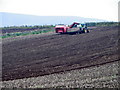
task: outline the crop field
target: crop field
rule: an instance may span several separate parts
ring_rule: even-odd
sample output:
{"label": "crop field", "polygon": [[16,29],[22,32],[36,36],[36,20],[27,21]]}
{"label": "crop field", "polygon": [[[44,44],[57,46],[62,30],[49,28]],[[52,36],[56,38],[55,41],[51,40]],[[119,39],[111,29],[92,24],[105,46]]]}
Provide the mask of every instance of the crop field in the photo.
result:
{"label": "crop field", "polygon": [[0,37],[3,38],[15,37],[20,36],[24,36],[38,34],[46,33],[50,32],[54,32],[54,27],[52,26],[33,26],[29,27],[31,26],[27,27],[29,26],[24,27],[26,26],[22,26],[20,27],[7,27],[1,28],[2,31],[2,35]]}
{"label": "crop field", "polygon": [[40,35],[39,34],[35,35],[23,36],[18,37],[4,38],[2,41],[2,49],[3,47],[2,56],[2,77],[3,81],[18,79],[33,77],[41,76],[56,73],[63,72],[76,69],[80,69],[84,67],[88,67],[97,65],[101,65],[105,63],[110,62],[119,61],[118,55],[120,55],[120,52],[118,52],[118,26],[104,26],[100,27],[90,27],[90,33],[76,34],[72,32],[71,32],[67,34],[55,34],[55,33]]}

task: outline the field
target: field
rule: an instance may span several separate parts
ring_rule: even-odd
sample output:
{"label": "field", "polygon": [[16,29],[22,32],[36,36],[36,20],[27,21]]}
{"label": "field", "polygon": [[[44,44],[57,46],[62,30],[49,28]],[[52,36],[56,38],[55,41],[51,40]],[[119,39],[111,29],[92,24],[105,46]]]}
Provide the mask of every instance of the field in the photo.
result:
{"label": "field", "polygon": [[9,80],[25,78],[41,76],[50,74],[54,73],[65,72],[70,70],[79,69],[86,67],[94,66],[97,65],[101,65],[105,63],[110,62],[119,61],[118,55],[120,54],[118,51],[118,26],[108,26],[110,27],[104,26],[106,27],[90,27],[90,33],[82,34],[69,33],[67,34],[53,34],[55,33],[40,35],[36,35],[22,36],[18,37],[6,38],[2,40],[3,55],[2,59],[2,68],[3,72],[2,74],[2,78],[4,81]]}
{"label": "field", "polygon": [[[120,61],[116,61],[116,62],[107,63],[102,65],[86,68],[78,69],[64,72],[52,74],[42,76],[26,78],[14,80],[4,81],[2,83],[2,88],[45,88],[66,88],[64,89],[69,88],[99,88],[116,88],[115,90],[118,88],[119,88],[119,77],[120,77],[118,73],[119,69],[120,69],[119,65]],[[3,90],[8,90],[6,89],[5,89]],[[95,90],[97,89],[93,89]]]}

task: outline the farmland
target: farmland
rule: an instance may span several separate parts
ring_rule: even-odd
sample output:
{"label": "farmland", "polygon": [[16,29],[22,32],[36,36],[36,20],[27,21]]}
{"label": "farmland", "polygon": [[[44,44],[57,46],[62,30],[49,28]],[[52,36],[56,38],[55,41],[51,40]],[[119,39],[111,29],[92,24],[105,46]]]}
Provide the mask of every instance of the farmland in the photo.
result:
{"label": "farmland", "polygon": [[9,80],[25,78],[41,76],[47,75],[55,73],[63,72],[76,69],[80,69],[84,67],[94,66],[97,65],[101,65],[108,62],[112,62],[117,61],[119,60],[118,55],[120,54],[118,51],[118,26],[104,26],[100,27],[90,27],[90,33],[82,34],[76,34],[72,33],[64,34],[55,34],[35,35],[18,37],[6,38],[2,40],[3,55],[2,66],[3,73],[2,74],[2,78],[4,81]]}
{"label": "farmland", "polygon": [[119,88],[119,80],[118,82],[120,75],[119,77],[118,70],[120,69],[119,64],[120,62],[116,62],[118,61],[114,62],[113,62],[97,66],[86,68],[78,69],[64,72],[52,74],[42,76],[34,77],[19,79],[15,80],[3,81],[2,86],[2,87],[7,88]]}

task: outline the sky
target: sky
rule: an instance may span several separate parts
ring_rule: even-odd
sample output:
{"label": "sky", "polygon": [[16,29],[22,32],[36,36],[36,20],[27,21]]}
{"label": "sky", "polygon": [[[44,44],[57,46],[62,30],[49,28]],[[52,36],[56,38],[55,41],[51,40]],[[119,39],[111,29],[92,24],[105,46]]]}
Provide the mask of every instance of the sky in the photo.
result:
{"label": "sky", "polygon": [[0,0],[0,12],[8,12],[12,13],[27,14],[31,15],[48,16],[78,16],[88,18],[93,18],[106,20],[111,21],[118,21],[118,3],[120,0]]}

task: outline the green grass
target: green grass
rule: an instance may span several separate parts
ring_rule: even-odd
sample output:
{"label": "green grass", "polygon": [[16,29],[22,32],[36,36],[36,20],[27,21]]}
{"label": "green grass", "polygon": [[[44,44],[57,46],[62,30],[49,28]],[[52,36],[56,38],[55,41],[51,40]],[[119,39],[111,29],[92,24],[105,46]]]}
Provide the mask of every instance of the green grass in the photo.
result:
{"label": "green grass", "polygon": [[2,34],[0,37],[3,38],[15,37],[20,36],[32,35],[36,34],[40,34],[44,33],[53,32],[55,30],[40,30],[36,31],[32,31],[26,32],[21,32],[9,33]]}

